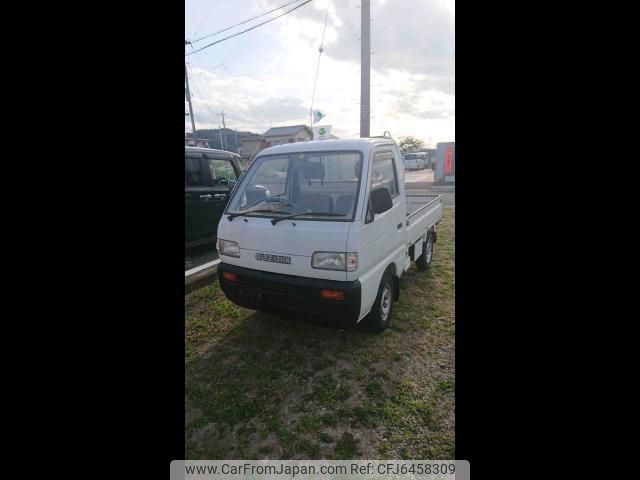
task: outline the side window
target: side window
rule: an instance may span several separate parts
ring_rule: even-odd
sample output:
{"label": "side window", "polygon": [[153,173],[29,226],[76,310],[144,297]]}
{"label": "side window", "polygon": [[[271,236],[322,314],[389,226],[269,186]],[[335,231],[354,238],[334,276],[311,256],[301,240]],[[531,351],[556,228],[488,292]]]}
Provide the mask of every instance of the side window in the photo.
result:
{"label": "side window", "polygon": [[380,152],[375,154],[370,178],[371,184],[371,189],[382,186],[388,188],[393,198],[399,194],[397,180],[393,158],[393,154],[390,152]]}
{"label": "side window", "polygon": [[185,157],[185,186],[192,187],[198,187],[205,186],[200,160],[200,158],[192,157]]}
{"label": "side window", "polygon": [[229,181],[235,181],[237,180],[235,171],[232,164],[230,160],[224,159],[207,159],[211,175],[212,180],[223,178]]}

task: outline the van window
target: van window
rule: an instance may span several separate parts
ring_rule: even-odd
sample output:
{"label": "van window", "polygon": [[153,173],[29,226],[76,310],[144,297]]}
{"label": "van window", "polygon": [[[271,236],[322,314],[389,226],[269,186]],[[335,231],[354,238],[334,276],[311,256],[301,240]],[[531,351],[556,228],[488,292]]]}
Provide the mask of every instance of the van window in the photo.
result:
{"label": "van window", "polygon": [[380,152],[375,154],[372,167],[372,171],[370,177],[371,190],[377,187],[383,186],[389,189],[392,198],[398,195],[397,177],[393,160],[393,154],[390,152]]}
{"label": "van window", "polygon": [[235,171],[232,164],[230,160],[224,159],[207,159],[209,167],[211,174],[211,178],[214,180],[219,178],[223,178],[230,181],[235,181],[237,180]]}
{"label": "van window", "polygon": [[201,168],[200,157],[185,157],[185,186],[192,187],[200,187],[205,186]]}

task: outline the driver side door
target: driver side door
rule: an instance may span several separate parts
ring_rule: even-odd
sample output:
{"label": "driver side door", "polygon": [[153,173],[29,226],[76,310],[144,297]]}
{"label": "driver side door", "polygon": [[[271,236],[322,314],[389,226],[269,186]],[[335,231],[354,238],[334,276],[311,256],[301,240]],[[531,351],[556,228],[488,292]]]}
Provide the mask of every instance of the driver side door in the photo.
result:
{"label": "driver side door", "polygon": [[215,238],[217,234],[217,229],[219,221],[226,207],[232,189],[240,175],[240,173],[230,157],[212,154],[205,154],[204,162],[208,188],[200,195],[205,211],[207,227],[207,237]]}

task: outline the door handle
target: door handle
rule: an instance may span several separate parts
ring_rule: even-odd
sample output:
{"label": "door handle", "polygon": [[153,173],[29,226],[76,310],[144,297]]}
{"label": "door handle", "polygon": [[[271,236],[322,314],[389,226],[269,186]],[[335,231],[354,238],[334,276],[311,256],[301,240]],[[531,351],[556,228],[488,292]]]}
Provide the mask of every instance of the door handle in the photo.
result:
{"label": "door handle", "polygon": [[209,199],[213,198],[211,194],[208,194],[204,195],[200,195],[199,198],[205,200],[211,200]]}
{"label": "door handle", "polygon": [[398,223],[400,224],[397,224],[397,228],[399,231],[402,227],[402,223]]}
{"label": "door handle", "polygon": [[227,195],[225,194],[216,194],[215,193],[214,198],[219,200],[223,200],[227,198]]}

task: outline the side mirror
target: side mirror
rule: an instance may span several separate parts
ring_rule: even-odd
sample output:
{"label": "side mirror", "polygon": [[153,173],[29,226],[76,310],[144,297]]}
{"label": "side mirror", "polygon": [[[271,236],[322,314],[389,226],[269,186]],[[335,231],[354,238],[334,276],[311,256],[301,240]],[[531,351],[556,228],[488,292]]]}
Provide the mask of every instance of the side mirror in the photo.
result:
{"label": "side mirror", "polygon": [[267,198],[270,194],[267,188],[261,185],[254,185],[254,186],[247,188],[246,194],[246,204],[250,205],[263,199]]}
{"label": "side mirror", "polygon": [[372,209],[374,214],[379,214],[385,212],[393,207],[393,204],[389,190],[385,187],[381,187],[371,191],[371,201]]}

